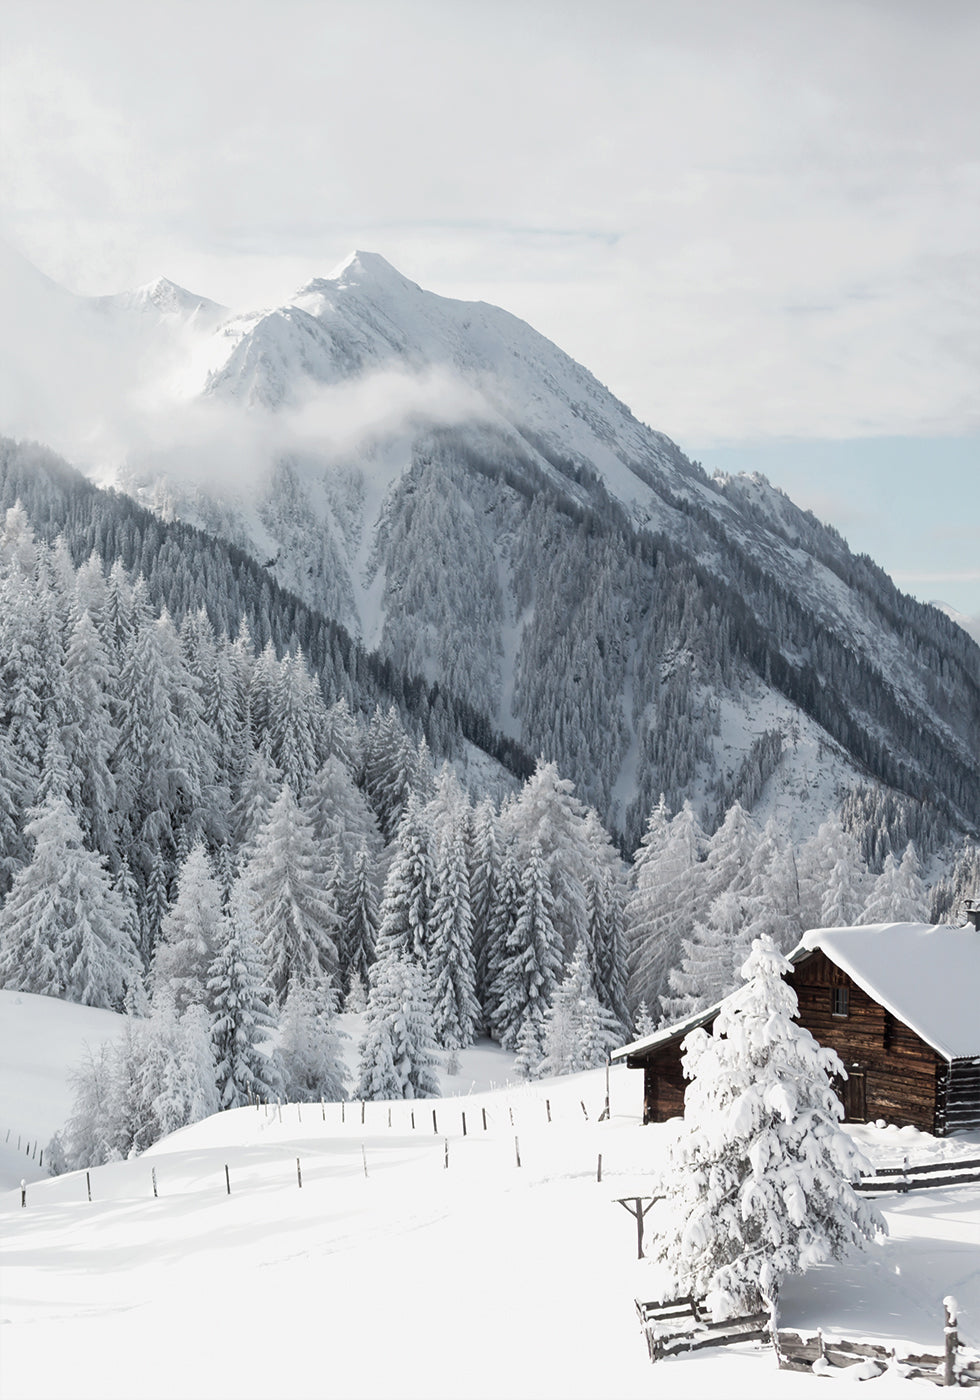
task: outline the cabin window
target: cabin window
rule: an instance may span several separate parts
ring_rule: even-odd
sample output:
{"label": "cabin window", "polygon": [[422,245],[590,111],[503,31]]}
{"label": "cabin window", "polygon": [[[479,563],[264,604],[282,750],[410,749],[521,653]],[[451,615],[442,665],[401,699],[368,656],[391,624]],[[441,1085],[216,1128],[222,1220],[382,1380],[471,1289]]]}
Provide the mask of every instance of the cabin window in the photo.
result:
{"label": "cabin window", "polygon": [[833,1016],[842,1017],[847,1017],[849,1013],[849,989],[845,987],[831,987],[831,1012]]}

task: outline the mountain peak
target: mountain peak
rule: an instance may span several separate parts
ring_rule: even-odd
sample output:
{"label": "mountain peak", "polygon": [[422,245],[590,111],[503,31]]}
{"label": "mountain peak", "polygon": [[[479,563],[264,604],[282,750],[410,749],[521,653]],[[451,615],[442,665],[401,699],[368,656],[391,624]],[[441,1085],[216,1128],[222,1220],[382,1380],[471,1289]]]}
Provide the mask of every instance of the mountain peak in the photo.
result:
{"label": "mountain peak", "polygon": [[327,280],[346,286],[360,286],[371,285],[391,287],[396,286],[406,289],[421,290],[418,285],[405,277],[381,255],[370,251],[354,250],[334,269]]}

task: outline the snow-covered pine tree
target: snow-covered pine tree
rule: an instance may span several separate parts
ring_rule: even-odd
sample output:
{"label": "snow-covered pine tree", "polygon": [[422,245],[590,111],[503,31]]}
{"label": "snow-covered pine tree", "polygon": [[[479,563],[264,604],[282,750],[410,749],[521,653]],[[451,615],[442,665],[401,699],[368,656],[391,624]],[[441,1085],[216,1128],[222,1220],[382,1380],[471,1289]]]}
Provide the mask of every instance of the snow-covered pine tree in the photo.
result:
{"label": "snow-covered pine tree", "polygon": [[500,1014],[501,973],[508,956],[509,941],[516,924],[521,902],[522,892],[520,875],[513,850],[509,848],[503,852],[495,901],[489,911],[485,949],[485,989],[482,1003],[484,1018],[491,1036],[499,1041],[502,1033]]}
{"label": "snow-covered pine tree", "polygon": [[419,804],[413,796],[408,802],[398,828],[394,852],[384,887],[377,944],[378,957],[414,958],[424,965],[428,955],[432,884],[432,864],[427,833]]}
{"label": "snow-covered pine tree", "polygon": [[336,1102],[346,1099],[349,1077],[340,1042],[347,1036],[336,1026],[337,1004],[336,992],[329,983],[321,983],[319,987],[309,986],[293,980],[290,984],[282,1013],[280,1050],[283,1072],[285,1097],[290,1102]]}
{"label": "snow-covered pine tree", "polygon": [[544,1054],[542,1046],[543,1038],[543,1026],[540,1016],[536,1010],[532,1008],[522,1021],[515,1048],[515,1059],[513,1069],[518,1078],[528,1082],[537,1077],[541,1071]]}
{"label": "snow-covered pine tree", "polygon": [[633,1026],[633,1035],[636,1040],[642,1039],[652,1034],[655,1029],[655,1024],[646,1002],[641,1000],[637,1008]]}
{"label": "snow-covered pine tree", "polygon": [[316,849],[309,820],[302,811],[289,785],[285,784],[257,836],[250,859],[241,876],[248,889],[252,913],[261,938],[262,952],[269,970],[270,984],[281,1004],[292,978],[316,986],[324,976],[334,981],[338,973],[338,955],[335,939],[340,923],[329,892],[329,875]]}
{"label": "snow-covered pine tree", "polygon": [[233,891],[224,928],[225,938],[211,964],[207,985],[207,1000],[211,1010],[210,1028],[220,1109],[237,1107],[256,1099],[268,1101],[279,1089],[279,1076],[269,1037],[276,1024],[269,1006],[271,995],[264,985],[263,969],[257,946],[257,934],[243,889],[239,884]]}
{"label": "snow-covered pine tree", "polygon": [[585,934],[586,917],[583,875],[594,863],[595,853],[590,843],[585,806],[574,796],[574,782],[561,778],[555,764],[541,758],[515,801],[502,812],[500,823],[505,839],[514,841],[519,863],[526,866],[530,859],[532,848],[536,846],[551,888],[554,924],[561,941],[562,958],[571,956],[577,943]]}
{"label": "snow-covered pine tree", "polygon": [[463,829],[443,833],[435,875],[435,890],[429,926],[430,943],[427,970],[434,1035],[438,1046],[457,1050],[472,1045],[480,1013],[475,994],[475,968],[472,946],[472,920]]}
{"label": "snow-covered pine tree", "polygon": [[540,847],[533,843],[528,863],[521,877],[521,898],[515,923],[510,933],[494,989],[496,1021],[500,1031],[500,1043],[506,1049],[515,1049],[521,1025],[531,1010],[543,1019],[561,975],[562,965],[561,940],[553,920],[554,903]]}
{"label": "snow-covered pine tree", "polygon": [[928,916],[928,900],[921,876],[921,868],[914,844],[909,842],[899,864],[889,852],[882,873],[878,877],[858,922],[863,925],[898,922],[923,922]]}
{"label": "snow-covered pine tree", "polygon": [[489,984],[488,968],[491,916],[496,901],[500,875],[496,828],[496,812],[492,800],[485,797],[475,809],[472,826],[470,872],[471,909],[473,917],[473,942],[476,971],[476,992],[479,1003],[484,1006]]}
{"label": "snow-covered pine tree", "polygon": [[594,990],[587,952],[584,943],[580,943],[545,1016],[543,1043],[545,1056],[538,1069],[541,1074],[559,1075],[579,1072],[605,1064],[608,1054],[620,1041],[619,1027],[611,1024]]}
{"label": "snow-covered pine tree", "polygon": [[774,1309],[783,1278],[844,1254],[885,1230],[875,1207],[857,1196],[850,1183],[866,1163],[839,1124],[843,1111],[831,1082],[845,1073],[836,1052],[821,1046],[795,1020],[798,998],[784,978],[791,966],[768,939],[757,940],[741,972],[746,984],[722,1004],[711,1035],[696,1029],[684,1041],[684,1072],[691,1082],[687,1089],[684,1128],[672,1144],[661,1186],[667,1201],[653,1253],[671,1270],[677,1293],[704,1298],[716,1319]]}
{"label": "snow-covered pine tree", "polygon": [[415,960],[392,954],[378,960],[372,969],[370,992],[363,1036],[359,1048],[359,1076],[355,1097],[363,1099],[423,1098],[438,1096],[440,1086],[432,1070],[435,1063],[431,1017],[425,993],[423,971]]}
{"label": "snow-covered pine tree", "polygon": [[238,848],[240,866],[247,860],[259,831],[265,822],[282,788],[282,775],[265,750],[261,748],[251,754],[241,781],[237,797],[231,809],[231,825],[233,839]]}
{"label": "snow-covered pine tree", "polygon": [[34,847],[29,863],[18,870],[0,914],[0,985],[108,1009],[121,1009],[128,985],[140,979],[140,962],[131,941],[132,919],[105,866],[105,857],[87,848],[75,814],[67,798],[53,793],[41,807],[32,809],[24,834]]}
{"label": "snow-covered pine tree", "polygon": [[379,916],[368,851],[362,848],[355,857],[351,874],[342,888],[339,913],[340,925],[338,940],[341,986],[348,995],[359,980],[362,988],[366,988],[370,970],[375,958]]}
{"label": "snow-covered pine tree", "polygon": [[382,842],[373,814],[362,792],[355,785],[349,771],[341,759],[335,755],[328,755],[323,764],[308,781],[302,805],[310,819],[317,842],[325,861],[338,864],[345,879],[349,876],[358,851],[365,849],[375,857],[380,853]]}
{"label": "snow-covered pine tree", "polygon": [[669,994],[668,974],[680,961],[682,941],[706,910],[704,895],[706,887],[704,856],[706,838],[689,801],[671,820],[665,836],[661,829],[662,813],[656,808],[651,816],[650,839],[634,871],[635,891],[628,904],[626,914],[629,955],[629,993],[631,1005],[644,999],[655,1013],[662,1012],[661,997]]}
{"label": "snow-covered pine tree", "polygon": [[740,935],[746,918],[743,897],[733,891],[723,890],[712,902],[705,921],[695,924],[690,937],[683,940],[683,953],[680,965],[671,970],[669,981],[674,997],[661,1000],[669,1021],[680,1020],[718,1001],[734,987],[738,975],[734,963],[735,956],[741,946]]}
{"label": "snow-covered pine tree", "polygon": [[161,921],[159,937],[154,954],[152,980],[154,995],[161,986],[173,1001],[177,1014],[182,1015],[191,1004],[206,1004],[208,979],[212,963],[218,951],[227,941],[226,917],[224,912],[222,891],[213,871],[204,843],[199,841],[193,845],[178,875],[176,897]]}

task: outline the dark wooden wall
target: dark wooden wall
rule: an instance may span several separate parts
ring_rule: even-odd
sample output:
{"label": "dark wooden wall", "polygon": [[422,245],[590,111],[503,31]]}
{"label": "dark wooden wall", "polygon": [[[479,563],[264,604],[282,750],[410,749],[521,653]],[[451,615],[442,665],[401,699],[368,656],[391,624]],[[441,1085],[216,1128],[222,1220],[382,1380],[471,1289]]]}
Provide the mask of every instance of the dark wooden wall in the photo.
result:
{"label": "dark wooden wall", "polygon": [[[848,1072],[865,1075],[865,1117],[869,1122],[879,1118],[902,1125],[909,1124],[931,1133],[944,1127],[937,1119],[937,1084],[949,1065],[936,1051],[853,982],[851,978],[818,950],[796,966],[787,980],[799,996],[799,1020],[821,1044],[836,1050]],[[845,987],[848,992],[848,1014],[844,1017],[832,1015],[831,996],[833,987]]]}
{"label": "dark wooden wall", "polygon": [[[799,1020],[821,1044],[836,1050],[851,1077],[850,1086],[841,1086],[844,1103],[850,1107],[852,1121],[873,1121],[879,1118],[900,1125],[911,1125],[941,1136],[956,1127],[980,1126],[980,1061],[948,1061],[859,987],[818,949],[795,966],[788,979],[799,999]],[[627,1057],[627,1065],[644,1070],[644,1122],[661,1122],[683,1114],[686,1082],[681,1069],[681,1036],[649,1051]],[[836,1017],[832,1011],[831,993],[834,986],[848,989],[848,1015]]]}

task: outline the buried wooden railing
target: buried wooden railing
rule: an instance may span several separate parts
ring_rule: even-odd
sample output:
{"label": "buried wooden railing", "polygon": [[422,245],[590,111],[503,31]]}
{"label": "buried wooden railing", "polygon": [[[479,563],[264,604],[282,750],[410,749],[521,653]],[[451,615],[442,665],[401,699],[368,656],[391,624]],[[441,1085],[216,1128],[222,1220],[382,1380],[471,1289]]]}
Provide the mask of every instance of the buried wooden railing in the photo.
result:
{"label": "buried wooden railing", "polygon": [[901,1167],[882,1167],[854,1182],[854,1189],[866,1194],[876,1194],[890,1192],[905,1192],[916,1189],[980,1183],[980,1159],[961,1160],[910,1166],[906,1156]]}
{"label": "buried wooden railing", "polygon": [[827,1374],[839,1369],[862,1368],[862,1379],[870,1379],[891,1369],[910,1379],[926,1379],[938,1385],[980,1386],[980,1354],[959,1344],[955,1302],[951,1297],[944,1300],[944,1352],[899,1354],[898,1348],[872,1342],[830,1338],[819,1330],[810,1335],[779,1328],[773,1335],[769,1315],[764,1312],[713,1322],[700,1301],[688,1296],[659,1302],[635,1302],[652,1362],[696,1350],[757,1340],[773,1341],[781,1369]]}

